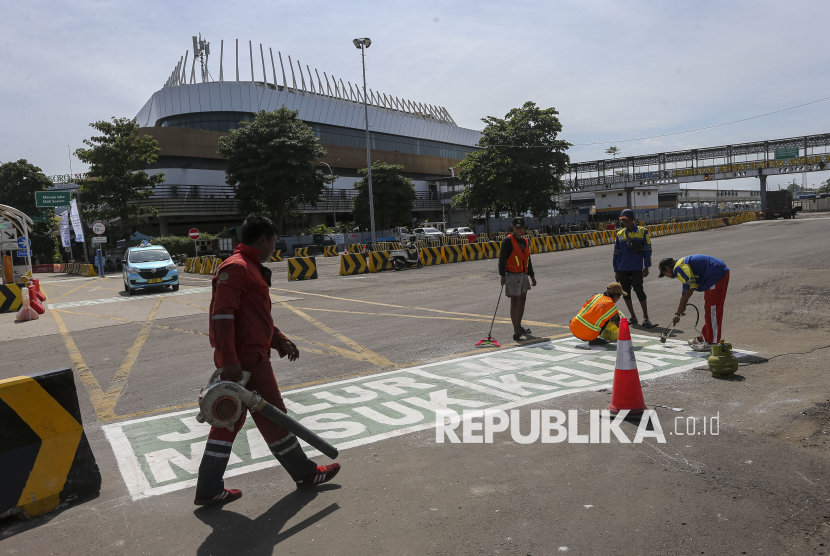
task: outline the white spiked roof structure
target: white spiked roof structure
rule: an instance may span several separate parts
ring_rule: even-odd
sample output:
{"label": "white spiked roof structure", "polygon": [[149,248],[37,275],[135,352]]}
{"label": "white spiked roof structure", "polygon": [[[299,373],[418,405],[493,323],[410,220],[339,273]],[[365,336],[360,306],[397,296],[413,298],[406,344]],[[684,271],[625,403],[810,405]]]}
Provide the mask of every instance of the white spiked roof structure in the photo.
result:
{"label": "white spiked roof structure", "polygon": [[[165,82],[163,88],[204,83],[240,82],[301,95],[313,95],[363,103],[364,98],[360,87],[342,79],[331,75],[331,80],[324,70],[322,79],[316,67],[313,73],[308,65],[304,67],[298,59],[296,63],[287,55],[289,73],[292,79],[289,83],[281,51],[277,51],[277,58],[281,71],[282,85],[278,84],[275,59],[271,48],[268,48],[271,73],[271,80],[268,77],[263,47],[259,44],[259,51],[261,67],[261,80],[255,77],[255,55],[251,41],[249,41],[250,79],[240,78],[239,53],[239,40],[235,40],[234,79],[225,79],[224,64],[224,41],[220,41],[219,66],[218,79],[214,79],[208,67],[210,55],[210,43],[200,37],[193,37],[193,55],[188,69],[189,50],[182,56]],[[365,101],[371,106],[399,112],[411,116],[457,126],[446,108],[407,100],[368,89]],[[199,76],[197,76],[197,60],[199,67]],[[304,77],[308,76],[308,84]]]}

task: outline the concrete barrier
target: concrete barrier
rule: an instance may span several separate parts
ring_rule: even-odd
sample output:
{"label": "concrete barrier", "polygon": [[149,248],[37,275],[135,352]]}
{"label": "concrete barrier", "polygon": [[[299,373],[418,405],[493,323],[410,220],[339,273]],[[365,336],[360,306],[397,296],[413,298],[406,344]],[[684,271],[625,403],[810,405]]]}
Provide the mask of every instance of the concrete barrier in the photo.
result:
{"label": "concrete barrier", "polygon": [[488,244],[479,244],[475,243],[473,244],[469,244],[464,246],[465,256],[468,261],[476,261],[491,258],[486,255],[485,246]]}
{"label": "concrete barrier", "polygon": [[304,258],[308,257],[308,252],[309,248],[307,247],[295,247],[294,251],[294,255],[295,259],[297,257]]}
{"label": "concrete barrier", "polygon": [[324,257],[334,257],[338,256],[336,245],[331,245],[333,246],[325,246],[323,250],[323,253]]}
{"label": "concrete barrier", "polygon": [[445,263],[442,253],[442,248],[438,247],[424,247],[420,248],[421,262],[426,266],[430,266]]}
{"label": "concrete barrier", "polygon": [[57,370],[0,380],[0,420],[3,424],[3,432],[0,436],[0,467],[3,471],[3,486],[0,490],[0,517],[17,513],[25,517],[33,517],[47,513],[82,497],[99,493],[101,484],[101,476],[83,428],[72,369]]}
{"label": "concrete barrier", "polygon": [[531,253],[536,254],[541,253],[545,253],[550,251],[549,245],[544,241],[544,238],[535,237],[530,239]]}
{"label": "concrete barrier", "polygon": [[360,274],[364,274],[368,271],[366,258],[361,254],[354,254],[350,253],[341,255],[340,275],[344,276]]}
{"label": "concrete barrier", "polygon": [[0,313],[13,312],[18,311],[22,303],[22,288],[27,287],[21,283],[9,283],[11,284],[0,285]]}
{"label": "concrete barrier", "polygon": [[462,245],[444,245],[441,249],[443,259],[445,263],[453,263],[466,261],[465,252]]}
{"label": "concrete barrier", "polygon": [[282,251],[280,250],[276,250],[274,254],[271,258],[269,262],[279,262],[283,261]]}
{"label": "concrete barrier", "polygon": [[318,277],[315,257],[296,257],[287,259],[288,265],[288,281],[302,280],[317,279]]}
{"label": "concrete barrier", "polygon": [[370,253],[369,252],[368,265],[369,272],[374,273],[393,269],[392,263],[390,257],[390,251],[374,251]]}

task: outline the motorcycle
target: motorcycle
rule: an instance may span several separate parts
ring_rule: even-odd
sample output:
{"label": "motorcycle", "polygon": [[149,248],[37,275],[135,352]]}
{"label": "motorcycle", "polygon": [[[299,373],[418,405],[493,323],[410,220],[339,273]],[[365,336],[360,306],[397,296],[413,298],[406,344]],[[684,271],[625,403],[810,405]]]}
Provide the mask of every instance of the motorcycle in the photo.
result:
{"label": "motorcycle", "polygon": [[408,268],[420,268],[424,266],[420,259],[420,252],[418,247],[414,244],[415,238],[414,236],[410,236],[410,241],[402,249],[393,251],[390,254],[390,260],[395,270],[398,271]]}
{"label": "motorcycle", "polygon": [[105,262],[104,268],[105,272],[117,272],[116,265],[111,259],[107,259]]}

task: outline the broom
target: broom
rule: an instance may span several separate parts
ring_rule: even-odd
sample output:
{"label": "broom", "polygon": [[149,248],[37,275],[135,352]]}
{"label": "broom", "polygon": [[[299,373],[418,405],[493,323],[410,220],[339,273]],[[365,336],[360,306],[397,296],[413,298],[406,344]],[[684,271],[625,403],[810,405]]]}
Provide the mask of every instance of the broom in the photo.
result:
{"label": "broom", "polygon": [[497,313],[504,286],[502,285],[493,318],[491,322],[491,326],[489,331],[487,337],[483,339],[476,343],[474,347],[482,346],[483,347],[501,347],[497,340],[491,336],[492,330],[494,323],[495,318]]}

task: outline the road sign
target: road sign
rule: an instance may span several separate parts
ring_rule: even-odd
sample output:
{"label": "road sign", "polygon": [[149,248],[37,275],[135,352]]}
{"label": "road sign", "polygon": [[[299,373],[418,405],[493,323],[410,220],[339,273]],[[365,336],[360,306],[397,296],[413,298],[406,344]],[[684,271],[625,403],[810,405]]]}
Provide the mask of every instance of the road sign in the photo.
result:
{"label": "road sign", "polygon": [[15,255],[19,258],[31,257],[33,255],[32,254],[31,250],[27,250],[23,251],[17,251]]}
{"label": "road sign", "polygon": [[4,229],[0,231],[0,237],[3,243],[15,243],[16,246],[17,238],[17,230],[13,228],[9,229]]}
{"label": "road sign", "polygon": [[71,191],[36,191],[35,193],[36,207],[40,208],[61,207],[65,207],[70,205],[71,197]]}
{"label": "road sign", "polygon": [[101,221],[97,221],[92,224],[92,229],[94,233],[100,235],[104,233],[106,229],[106,228],[105,224]]}
{"label": "road sign", "polygon": [[29,238],[27,246],[27,238],[23,237],[18,237],[17,240],[17,245],[19,249],[26,249],[26,248],[31,246],[31,241]]}
{"label": "road sign", "polygon": [[14,227],[10,219],[4,217],[0,217],[0,229],[14,229]]}
{"label": "road sign", "polygon": [[189,234],[190,239],[194,240],[198,240],[200,236],[200,233],[198,229],[194,228],[190,229]]}
{"label": "road sign", "polygon": [[92,239],[92,244],[103,244],[107,243],[107,236],[93,236]]}
{"label": "road sign", "polygon": [[799,148],[796,147],[792,148],[776,149],[775,152],[775,160],[798,158],[799,156]]}

